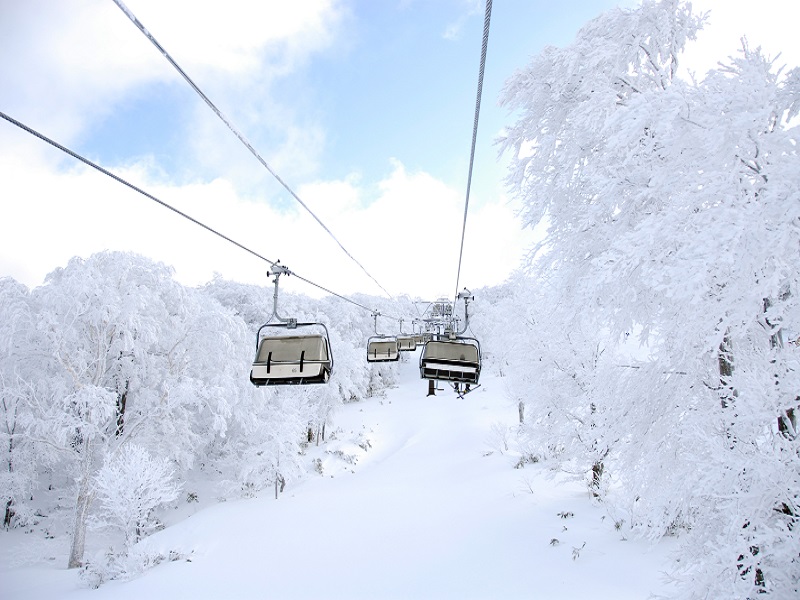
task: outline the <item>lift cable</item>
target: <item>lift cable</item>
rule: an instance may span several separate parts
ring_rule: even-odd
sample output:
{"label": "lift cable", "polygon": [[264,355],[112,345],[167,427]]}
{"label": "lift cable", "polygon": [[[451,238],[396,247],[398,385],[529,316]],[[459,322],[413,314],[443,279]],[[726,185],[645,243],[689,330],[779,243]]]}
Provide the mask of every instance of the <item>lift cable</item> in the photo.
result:
{"label": "lift cable", "polygon": [[474,161],[479,117],[486,58],[490,24],[492,4],[492,0],[486,0],[486,4],[480,62],[477,92],[469,167],[462,231],[454,299],[453,304],[454,309],[459,293],[459,286],[467,218]]}
{"label": "lift cable", "polygon": [[114,0],[115,3],[136,26],[152,43],[164,57],[178,72],[211,109],[225,124],[230,130],[249,150],[253,155],[266,169],[313,218],[337,244],[346,255],[390,298],[394,298],[342,244],[331,231],[269,165],[244,136],[235,126],[201,90],[171,56],[121,0]]}
{"label": "lift cable", "polygon": [[[266,262],[274,267],[279,261],[272,261],[260,254],[196,219],[138,187],[106,169],[6,114],[0,110],[0,117],[12,124],[87,165],[175,213],[261,260]],[[377,311],[320,285],[291,271],[286,270],[289,274],[293,275],[302,281],[323,291],[372,313]],[[400,318],[381,313],[381,315],[399,322]]]}

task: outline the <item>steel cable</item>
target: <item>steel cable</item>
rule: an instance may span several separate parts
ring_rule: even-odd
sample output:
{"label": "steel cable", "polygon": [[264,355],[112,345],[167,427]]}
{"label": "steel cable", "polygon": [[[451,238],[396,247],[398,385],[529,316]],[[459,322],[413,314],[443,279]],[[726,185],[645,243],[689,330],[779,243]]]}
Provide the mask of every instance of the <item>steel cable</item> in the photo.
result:
{"label": "steel cable", "polygon": [[476,103],[475,109],[471,148],[463,221],[456,282],[453,304],[454,310],[459,291],[459,286],[464,244],[472,178],[477,136],[486,58],[487,51],[492,5],[492,0],[486,0],[485,14],[479,72]]}
{"label": "steel cable", "polygon": [[115,3],[134,24],[151,42],[165,58],[223,122],[230,130],[248,149],[251,153],[280,184],[313,218],[336,243],[345,254],[389,297],[394,298],[342,244],[331,231],[272,168],[238,129],[203,92],[177,63],[171,56],[121,0],[114,0]]}
{"label": "steel cable", "polygon": [[[109,177],[206,230],[272,266],[276,265],[278,261],[272,261],[215,229],[140,188],[108,170],[10,116],[0,110],[0,117],[12,124],[72,157],[90,167]],[[289,270],[289,274],[293,275],[302,281],[334,296],[370,312],[375,312],[375,310],[320,285]],[[388,315],[381,315],[399,322],[399,318]]]}

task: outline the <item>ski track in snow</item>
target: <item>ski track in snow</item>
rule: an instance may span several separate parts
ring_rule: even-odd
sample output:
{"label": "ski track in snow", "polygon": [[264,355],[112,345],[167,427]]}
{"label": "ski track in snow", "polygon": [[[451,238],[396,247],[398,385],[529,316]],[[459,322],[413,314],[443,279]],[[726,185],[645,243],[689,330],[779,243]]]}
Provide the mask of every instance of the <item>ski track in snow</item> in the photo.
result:
{"label": "ski track in snow", "polygon": [[[16,568],[0,563],[0,596],[6,600],[67,599],[118,600],[147,598],[238,599],[545,599],[640,600],[670,591],[663,578],[672,544],[624,540],[600,505],[593,505],[583,485],[550,477],[542,464],[514,470],[515,457],[490,442],[492,425],[514,426],[517,409],[505,399],[503,381],[484,372],[483,386],[460,400],[448,386],[435,397],[426,397],[427,383],[419,379],[416,354],[400,365],[401,384],[383,397],[342,407],[333,420],[340,439],[328,442],[327,450],[359,451],[354,465],[325,453],[326,447],[311,448],[308,453],[323,460],[324,472],[286,489],[277,502],[268,489],[255,499],[225,502],[206,508],[145,540],[152,548],[192,552],[191,561],[166,562],[129,581],[110,581],[96,590],[86,589],[76,573],[54,565]],[[362,431],[372,446],[365,452],[350,440]],[[0,557],[14,554],[7,545]]]}

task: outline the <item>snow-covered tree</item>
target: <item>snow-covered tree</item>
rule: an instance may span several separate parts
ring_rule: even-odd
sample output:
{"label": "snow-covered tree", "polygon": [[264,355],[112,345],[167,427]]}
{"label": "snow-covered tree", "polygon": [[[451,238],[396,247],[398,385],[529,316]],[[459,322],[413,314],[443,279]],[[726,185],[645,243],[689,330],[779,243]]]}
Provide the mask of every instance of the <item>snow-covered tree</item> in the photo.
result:
{"label": "snow-covered tree", "polygon": [[40,466],[45,462],[46,449],[33,443],[29,434],[31,423],[28,400],[38,386],[33,382],[37,376],[37,369],[41,369],[46,363],[42,349],[44,341],[37,335],[35,314],[30,293],[26,287],[8,278],[2,278],[0,282],[0,448],[3,456],[0,472],[0,500],[4,509],[3,524],[6,528],[28,522],[31,511],[27,508],[27,501],[32,496]]}
{"label": "snow-covered tree", "polygon": [[[130,253],[104,252],[85,259],[75,258],[49,275],[44,285],[31,291],[10,279],[0,280],[0,388],[3,460],[0,487],[7,526],[25,522],[30,498],[41,481],[42,470],[47,468],[49,486],[74,495],[69,567],[81,566],[86,548],[87,525],[92,517],[112,523],[125,532],[127,549],[143,530],[168,486],[160,473],[168,468],[178,483],[190,476],[214,478],[221,488],[249,495],[273,486],[280,488],[305,476],[304,447],[313,441],[323,442],[326,428],[340,403],[360,400],[391,384],[396,366],[384,368],[378,379],[365,362],[365,345],[374,325],[369,310],[336,297],[316,300],[297,294],[280,294],[280,314],[328,326],[335,360],[334,375],[329,385],[256,390],[247,378],[255,349],[255,331],[272,313],[272,286],[247,286],[217,279],[203,288],[189,289],[174,281],[170,268]],[[118,567],[126,561],[113,556],[107,558]],[[383,311],[391,301],[377,299]],[[130,508],[136,497],[145,504]],[[125,481],[115,479],[125,470]]]}
{"label": "snow-covered tree", "polygon": [[153,511],[163,504],[175,501],[181,488],[173,482],[174,470],[168,459],[154,457],[141,446],[131,444],[122,452],[107,456],[105,462],[96,475],[95,484],[99,507],[96,518],[100,524],[113,527],[121,531],[124,535],[126,552],[137,542],[154,529]]}
{"label": "snow-covered tree", "polygon": [[[551,333],[543,359],[545,376],[564,349],[563,333],[576,329],[602,337],[603,360],[587,363],[576,346],[557,402],[576,424],[592,414],[590,443],[573,448],[573,458],[593,465],[592,452],[600,452],[606,473],[622,484],[616,501],[629,510],[630,525],[653,538],[687,528],[685,553],[697,555],[684,579],[693,583],[688,596],[741,597],[759,592],[774,592],[779,598],[798,591],[800,568],[797,561],[800,475],[797,450],[798,356],[781,339],[783,329],[799,322],[800,166],[796,146],[800,71],[784,72],[744,41],[741,53],[697,83],[676,78],[679,53],[703,23],[685,2],[645,1],[636,10],[613,10],[586,25],[569,48],[548,48],[508,82],[502,102],[522,113],[501,144],[513,157],[508,182],[524,203],[526,223],[547,227],[547,238],[534,252],[530,272],[553,290],[537,308]],[[632,365],[621,348],[627,332],[647,347],[648,358]],[[565,444],[564,430],[558,429],[551,445]],[[589,363],[583,375],[573,367]]]}
{"label": "snow-covered tree", "polygon": [[85,259],[73,259],[66,268],[53,271],[44,286],[33,291],[37,305],[37,329],[46,341],[51,360],[46,371],[46,385],[30,403],[38,437],[61,451],[66,469],[74,475],[77,494],[70,567],[80,566],[84,551],[86,526],[95,492],[95,477],[106,454],[124,454],[132,440],[169,459],[182,468],[188,468],[218,436],[224,436],[231,404],[243,393],[245,370],[232,348],[242,345],[244,327],[216,302],[201,299],[198,293],[174,282],[170,269],[133,254],[106,252]]}

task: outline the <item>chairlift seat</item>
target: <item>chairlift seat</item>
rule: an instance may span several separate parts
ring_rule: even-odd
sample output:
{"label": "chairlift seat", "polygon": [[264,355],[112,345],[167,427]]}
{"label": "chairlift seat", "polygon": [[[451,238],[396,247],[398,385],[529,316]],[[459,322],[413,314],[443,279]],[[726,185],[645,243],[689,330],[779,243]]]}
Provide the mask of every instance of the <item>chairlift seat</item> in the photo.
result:
{"label": "chairlift seat", "polygon": [[368,362],[387,362],[399,360],[399,351],[398,340],[393,337],[378,337],[368,339],[367,358]]}
{"label": "chairlift seat", "polygon": [[479,379],[481,366],[480,349],[477,340],[470,338],[461,338],[450,341],[434,340],[426,343],[420,358],[420,374],[423,379],[447,381],[462,383],[477,384]]}
{"label": "chairlift seat", "polygon": [[310,335],[275,337],[265,337],[260,340],[259,345],[250,375],[251,382],[257,386],[274,385],[327,383],[332,371],[332,361],[326,336],[314,334]]}
{"label": "chairlift seat", "polygon": [[411,335],[412,336],[398,336],[397,339],[398,347],[401,352],[406,351],[415,351],[417,343],[415,336]]}

